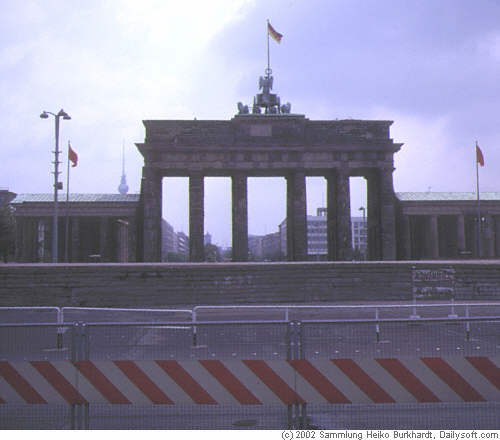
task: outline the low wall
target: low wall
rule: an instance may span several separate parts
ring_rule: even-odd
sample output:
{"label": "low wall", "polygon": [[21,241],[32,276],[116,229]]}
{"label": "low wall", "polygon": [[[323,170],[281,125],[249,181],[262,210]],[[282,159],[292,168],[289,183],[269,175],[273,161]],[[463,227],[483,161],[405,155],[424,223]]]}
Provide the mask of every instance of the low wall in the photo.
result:
{"label": "low wall", "polygon": [[153,307],[233,304],[305,303],[352,301],[390,301],[411,299],[411,268],[426,269],[453,268],[455,272],[455,291],[457,300],[500,300],[500,260],[479,261],[389,262],[339,262],[255,263],[115,264],[0,264],[0,306],[61,306],[100,307]]}

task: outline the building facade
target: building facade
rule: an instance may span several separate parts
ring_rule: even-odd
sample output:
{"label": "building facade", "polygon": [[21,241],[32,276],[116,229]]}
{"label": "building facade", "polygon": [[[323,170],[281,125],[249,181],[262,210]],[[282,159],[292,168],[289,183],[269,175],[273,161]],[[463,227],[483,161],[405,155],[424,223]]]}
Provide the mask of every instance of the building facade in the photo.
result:
{"label": "building facade", "polygon": [[176,243],[177,241],[176,234],[172,225],[169,224],[166,220],[162,219],[162,261],[169,261],[169,257],[176,253]]}
{"label": "building facade", "polygon": [[317,216],[307,216],[307,233],[308,255],[309,259],[324,260],[327,258],[327,210],[324,208],[317,208]]}
{"label": "building facade", "polygon": [[472,258],[495,258],[500,257],[500,193],[481,193],[478,201],[476,193],[433,192],[400,192],[396,194],[398,202],[398,258],[404,260]]}
{"label": "building facade", "polygon": [[264,258],[263,249],[263,236],[257,235],[248,235],[248,239],[249,261],[259,261]]}
{"label": "building facade", "polygon": [[[397,259],[404,260],[475,258],[500,258],[500,193],[481,193],[479,211],[476,193],[399,192],[395,194],[396,218],[396,239]],[[137,262],[137,226],[140,220],[140,203],[138,195],[102,194],[76,194],[71,196],[69,203],[60,202],[58,241],[58,262],[87,262],[91,261],[114,262]],[[9,203],[14,209],[16,224],[15,262],[51,262],[53,206],[52,194],[20,194]],[[287,218],[279,226],[279,231],[265,236],[248,236],[248,247],[252,259],[271,261],[287,260]],[[307,216],[307,260],[326,260],[328,256],[327,233],[327,208],[318,208],[316,216]],[[163,261],[171,261],[165,256],[172,252],[176,256],[175,261],[189,261],[189,237],[183,232],[176,233],[168,223],[163,221],[161,239]],[[366,218],[352,216],[351,220],[351,254],[353,259],[367,259],[368,228]],[[9,192],[5,203],[15,195]]]}
{"label": "building facade", "polygon": [[281,238],[279,232],[274,232],[276,233],[272,233],[264,235],[262,241],[262,248],[263,256],[264,260],[269,261],[279,261],[283,259],[283,255],[281,253]]}
{"label": "building facade", "polygon": [[189,237],[183,232],[179,232],[175,235],[177,235],[177,249],[176,251],[178,254],[183,256],[185,260],[187,260],[189,255]]}
{"label": "building facade", "polygon": [[[58,262],[132,262],[136,261],[137,235],[137,213],[139,205],[139,194],[71,194],[68,202],[59,202],[58,229]],[[52,194],[19,194],[12,200],[11,205],[15,209],[16,229],[16,250],[15,261],[28,263],[35,262],[52,262],[52,244],[54,204]]]}
{"label": "building facade", "polygon": [[352,246],[356,259],[366,260],[367,252],[367,230],[366,219],[363,215],[363,217],[351,217],[352,231]]}
{"label": "building facade", "polygon": [[[317,216],[307,216],[307,228],[308,260],[322,261],[327,260],[327,209],[323,207],[317,209]],[[366,219],[363,217],[351,217],[351,231],[352,243],[351,253],[352,259],[366,259],[367,240]],[[286,257],[287,223],[287,219],[284,219],[279,226],[280,242],[281,253]]]}

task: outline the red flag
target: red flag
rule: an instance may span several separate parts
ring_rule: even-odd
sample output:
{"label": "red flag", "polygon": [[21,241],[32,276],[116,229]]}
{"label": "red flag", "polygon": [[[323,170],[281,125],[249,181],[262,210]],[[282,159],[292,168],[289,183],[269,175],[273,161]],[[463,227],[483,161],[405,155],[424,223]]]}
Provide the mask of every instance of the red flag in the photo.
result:
{"label": "red flag", "polygon": [[476,158],[477,164],[478,162],[480,166],[484,166],[484,157],[481,150],[477,144],[476,142]]}
{"label": "red flag", "polygon": [[279,44],[283,35],[279,33],[273,28],[269,22],[268,23],[268,32],[271,37]]}
{"label": "red flag", "polygon": [[78,162],[78,156],[76,152],[72,149],[70,144],[68,141],[68,158],[72,163],[72,167],[76,167]]}

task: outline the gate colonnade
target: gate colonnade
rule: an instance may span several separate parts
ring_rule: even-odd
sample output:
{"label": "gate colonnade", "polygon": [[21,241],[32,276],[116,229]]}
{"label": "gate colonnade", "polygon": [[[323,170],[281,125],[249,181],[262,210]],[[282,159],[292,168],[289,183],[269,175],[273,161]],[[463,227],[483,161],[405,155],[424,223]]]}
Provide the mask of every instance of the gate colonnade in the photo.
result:
{"label": "gate colonnade", "polygon": [[311,121],[301,115],[238,115],[227,121],[145,120],[146,136],[144,143],[136,144],[145,161],[141,184],[142,244],[141,248],[143,261],[160,261],[162,198],[162,177],[189,177],[189,257],[192,262],[204,261],[204,176],[230,176],[232,181],[232,235],[233,261],[246,261],[248,254],[248,210],[247,177],[285,177],[287,184],[287,260],[292,261],[307,261],[306,176],[323,176],[327,183],[327,243],[329,260],[351,260],[351,240],[349,176],[361,176],[367,179],[367,196],[368,258],[372,260],[392,260],[396,259],[395,196],[393,187],[394,153],[400,150],[402,144],[394,143],[389,134],[390,121],[333,120],[329,121]]}

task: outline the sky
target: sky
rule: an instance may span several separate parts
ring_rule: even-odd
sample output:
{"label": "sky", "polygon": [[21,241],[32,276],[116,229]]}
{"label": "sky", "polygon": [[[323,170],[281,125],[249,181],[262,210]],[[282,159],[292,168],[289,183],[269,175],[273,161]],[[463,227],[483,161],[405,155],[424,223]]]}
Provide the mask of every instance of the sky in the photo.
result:
{"label": "sky", "polygon": [[[43,109],[56,113],[62,108],[73,118],[69,121],[61,121],[60,146],[64,152],[69,141],[79,157],[79,165],[71,170],[70,191],[77,193],[116,193],[122,171],[122,154],[124,150],[127,181],[131,193],[139,193],[143,159],[134,144],[145,140],[144,119],[231,119],[237,112],[237,102],[251,103],[267,64],[266,19],[284,36],[279,45],[271,40],[271,66],[274,77],[273,92],[292,105],[292,113],[302,114],[312,120],[355,119],[380,119],[394,121],[390,136],[404,147],[395,155],[394,191],[476,191],[475,144],[478,140],[486,163],[480,170],[480,191],[500,191],[500,177],[495,164],[500,164],[500,0],[407,0],[212,0],[208,1],[130,0],[43,0],[2,0],[0,23],[0,111],[2,116],[0,154],[0,188],[19,193],[53,192],[54,120],[38,118]],[[285,216],[286,187],[284,179],[249,178],[249,234],[274,233]],[[205,228],[217,245],[231,245],[230,178],[206,178],[205,183]],[[164,182],[163,215],[178,231],[188,232],[187,178],[165,178]],[[323,178],[307,178],[308,215],[324,204],[326,188]],[[366,206],[366,187],[362,179],[351,179],[351,207],[353,215],[359,215],[359,207]],[[66,186],[66,166],[64,162],[60,179]]]}

